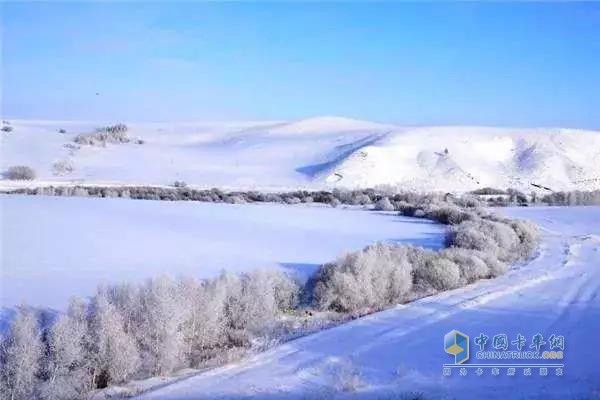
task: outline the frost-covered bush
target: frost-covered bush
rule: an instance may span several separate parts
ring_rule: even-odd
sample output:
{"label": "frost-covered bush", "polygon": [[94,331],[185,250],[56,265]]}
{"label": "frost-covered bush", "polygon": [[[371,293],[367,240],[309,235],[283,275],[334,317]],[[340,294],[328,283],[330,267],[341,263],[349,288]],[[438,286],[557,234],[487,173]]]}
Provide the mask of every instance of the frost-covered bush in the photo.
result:
{"label": "frost-covered bush", "polygon": [[[537,231],[534,225],[521,221],[514,221],[497,216],[477,207],[479,203],[473,202],[468,209],[429,196],[416,196],[418,203],[410,203],[405,200],[411,196],[401,196],[395,201],[395,208],[405,215],[428,218],[449,225],[446,244],[450,247],[438,252],[410,246],[380,245],[349,254],[332,263],[324,264],[307,287],[312,288],[314,304],[320,308],[348,312],[377,308],[441,291],[451,289],[486,278],[499,276],[507,270],[507,263],[530,256],[537,243]],[[405,271],[410,271],[412,279],[399,281],[411,283],[394,295],[389,295],[389,290],[398,287],[390,273],[399,273],[405,277]],[[381,284],[381,277],[390,284],[386,287]]]}
{"label": "frost-covered bush", "polygon": [[379,243],[356,252],[345,255],[333,263],[327,264],[321,268],[313,283],[315,288],[314,298],[317,305],[322,309],[333,309],[346,312],[351,312],[366,308],[381,308],[387,305],[404,301],[407,297],[412,284],[411,267],[407,259],[407,255],[402,247]]}
{"label": "frost-covered bush", "polygon": [[537,226],[532,223],[528,221],[520,220],[510,220],[509,223],[510,227],[514,230],[520,241],[519,252],[520,257],[525,258],[530,257],[533,253],[538,244],[539,232]]}
{"label": "frost-covered bush", "polygon": [[285,203],[288,204],[298,204],[302,202],[303,201],[299,198],[295,196],[285,197]]}
{"label": "frost-covered bush", "polygon": [[507,271],[508,267],[506,263],[501,261],[497,259],[494,255],[483,252],[477,251],[473,251],[474,255],[483,261],[484,261],[489,271],[490,277],[497,277],[503,275]]}
{"label": "frost-covered bush", "polygon": [[386,211],[394,211],[394,206],[390,201],[388,197],[383,197],[376,203],[374,208],[375,210]]}
{"label": "frost-covered bush", "polygon": [[52,169],[53,175],[58,176],[63,176],[69,174],[73,172],[73,167],[71,163],[69,161],[65,160],[61,160],[54,163],[53,162]]}
{"label": "frost-covered bush", "polygon": [[97,129],[96,132],[77,135],[74,139],[74,142],[81,145],[85,145],[98,146],[96,145],[104,146],[107,144],[118,144],[129,143],[131,140],[127,134],[128,127],[124,124],[117,124],[115,125],[102,127]]}
{"label": "frost-covered bush", "polygon": [[488,220],[478,219],[479,220],[468,221],[451,227],[448,234],[447,243],[452,246],[468,249],[478,250],[496,257],[500,261],[511,262],[520,257],[521,249],[519,238],[511,226],[503,223]]}
{"label": "frost-covered bush", "polygon": [[337,198],[333,198],[329,201],[329,205],[334,208],[339,206],[341,203]]}
{"label": "frost-covered bush", "polygon": [[8,168],[4,174],[4,178],[10,180],[32,180],[36,178],[36,174],[33,168],[28,166],[20,165],[12,166]]}
{"label": "frost-covered bush", "polygon": [[443,250],[439,255],[455,263],[459,267],[460,275],[463,284],[466,284],[474,282],[480,279],[487,278],[490,276],[490,269],[487,264],[472,251],[460,248],[450,248]]}
{"label": "frost-covered bush", "polygon": [[470,192],[471,194],[478,195],[503,195],[508,193],[504,190],[490,187],[485,187],[483,188],[477,189]]}
{"label": "frost-covered bush", "polygon": [[235,204],[242,204],[246,203],[246,201],[242,196],[236,195],[232,195],[230,196],[226,196],[224,200],[226,203]]}
{"label": "frost-covered bush", "polygon": [[446,225],[455,225],[460,223],[471,219],[476,218],[476,215],[470,212],[464,210],[456,206],[451,205],[443,206],[432,205],[425,209],[425,217]]}
{"label": "frost-covered bush", "polygon": [[415,275],[416,283],[426,284],[440,291],[452,289],[458,287],[460,282],[460,270],[457,264],[447,259],[440,257],[438,253],[429,257],[425,260],[424,264],[415,270]]}
{"label": "frost-covered bush", "polygon": [[[411,217],[413,216],[417,217],[421,217],[425,215],[425,213],[420,209],[416,206],[405,201],[401,200],[395,202],[395,207],[402,215]],[[421,211],[423,215],[419,216],[415,215],[416,211]]]}

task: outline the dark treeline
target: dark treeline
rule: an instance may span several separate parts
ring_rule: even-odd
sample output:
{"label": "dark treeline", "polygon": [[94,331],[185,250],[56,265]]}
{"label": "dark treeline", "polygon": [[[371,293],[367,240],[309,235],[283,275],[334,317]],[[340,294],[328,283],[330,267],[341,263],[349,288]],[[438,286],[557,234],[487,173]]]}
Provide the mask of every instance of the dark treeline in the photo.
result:
{"label": "dark treeline", "polygon": [[516,205],[555,205],[559,206],[580,205],[600,205],[600,190],[555,192],[543,194],[537,192],[525,193],[516,189],[507,189],[483,188],[458,196],[447,193],[431,193],[423,194],[407,191],[400,191],[389,189],[341,189],[313,191],[303,190],[267,193],[256,191],[224,191],[216,188],[208,189],[195,189],[186,186],[184,182],[176,182],[174,187],[142,186],[92,186],[86,185],[64,186],[48,186],[32,188],[6,189],[2,193],[15,194],[64,196],[95,197],[112,198],[116,197],[146,200],[181,201],[193,201],[238,204],[260,202],[267,202],[291,204],[306,203],[320,203],[333,206],[344,205],[374,205],[379,203],[378,209],[387,211],[398,210],[398,202],[414,203],[424,198],[441,201],[448,201],[453,203],[497,207]]}
{"label": "dark treeline", "polygon": [[266,193],[255,191],[224,191],[216,188],[208,189],[195,189],[186,187],[184,183],[178,182],[175,187],[139,186],[90,186],[86,185],[64,186],[49,186],[30,188],[8,189],[3,193],[14,194],[89,197],[116,198],[125,198],[145,200],[184,201],[192,201],[237,204],[263,202],[292,204],[307,203],[320,203],[335,206],[342,204],[347,205],[370,205],[375,204],[382,200],[389,201],[392,207],[399,202],[405,202],[414,203],[426,199],[443,201],[444,199],[460,203],[469,202],[473,204],[480,204],[477,200],[471,196],[456,198],[448,194],[438,193],[421,194],[413,192],[403,192],[395,193],[391,191],[372,189],[355,190],[337,189],[330,191],[309,191],[303,190],[275,193]]}
{"label": "dark treeline", "polygon": [[468,193],[475,196],[484,204],[490,206],[499,206],[497,207],[516,205],[524,206],[533,205],[567,206],[588,205],[600,205],[600,190],[586,191],[577,190],[569,191],[547,191],[542,193],[534,191],[528,194],[516,189],[510,189],[504,190],[492,188],[482,188]]}

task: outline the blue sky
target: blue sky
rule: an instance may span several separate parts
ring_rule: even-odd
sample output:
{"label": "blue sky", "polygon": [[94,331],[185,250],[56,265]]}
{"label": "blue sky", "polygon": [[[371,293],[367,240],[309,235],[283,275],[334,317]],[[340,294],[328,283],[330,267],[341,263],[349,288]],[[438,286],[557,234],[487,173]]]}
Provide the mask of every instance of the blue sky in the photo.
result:
{"label": "blue sky", "polygon": [[289,119],[320,115],[336,115],[413,125],[436,124],[466,124],[524,126],[556,126],[600,128],[600,3],[196,3],[43,3],[28,2],[2,4],[2,114],[12,118],[79,119],[142,121],[161,120]]}

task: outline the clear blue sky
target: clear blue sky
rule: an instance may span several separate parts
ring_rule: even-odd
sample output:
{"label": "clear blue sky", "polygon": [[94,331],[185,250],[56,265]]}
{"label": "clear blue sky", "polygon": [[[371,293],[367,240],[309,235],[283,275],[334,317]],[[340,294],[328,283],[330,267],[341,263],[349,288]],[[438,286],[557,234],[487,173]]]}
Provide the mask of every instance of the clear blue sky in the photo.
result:
{"label": "clear blue sky", "polygon": [[600,128],[600,3],[453,3],[254,3],[26,3],[4,3],[2,13],[2,89],[3,115],[10,117],[55,119],[152,120],[290,119],[318,115],[335,115],[406,124],[471,124],[525,126],[558,126]]}

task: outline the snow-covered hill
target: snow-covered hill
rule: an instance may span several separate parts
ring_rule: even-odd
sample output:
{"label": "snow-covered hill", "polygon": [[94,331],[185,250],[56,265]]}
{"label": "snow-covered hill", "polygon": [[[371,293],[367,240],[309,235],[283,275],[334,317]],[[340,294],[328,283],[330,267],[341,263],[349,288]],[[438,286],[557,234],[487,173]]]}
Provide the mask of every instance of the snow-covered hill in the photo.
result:
{"label": "snow-covered hill", "polygon": [[[600,132],[565,129],[527,129],[472,127],[428,127],[408,128],[335,117],[319,117],[290,122],[202,123],[165,123],[129,124],[129,137],[142,139],[144,143],[108,144],[104,146],[77,145],[72,141],[77,134],[93,132],[97,127],[107,124],[46,121],[10,121],[13,132],[1,132],[0,147],[0,169],[4,171],[10,165],[30,165],[38,172],[38,182],[77,181],[168,185],[179,179],[193,185],[251,189],[362,187],[384,184],[398,185],[405,189],[459,191],[488,186],[503,188],[514,187],[528,191],[534,188],[531,184],[542,185],[555,190],[600,188]],[[3,186],[16,184],[2,181]],[[66,172],[56,165],[68,167]]]}

